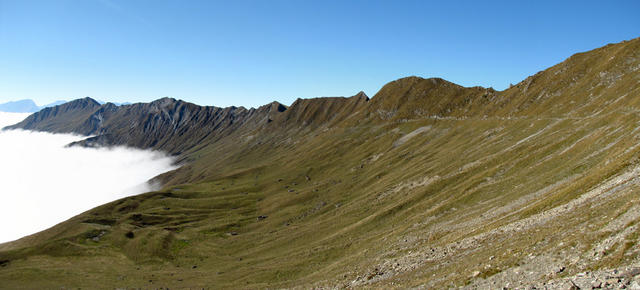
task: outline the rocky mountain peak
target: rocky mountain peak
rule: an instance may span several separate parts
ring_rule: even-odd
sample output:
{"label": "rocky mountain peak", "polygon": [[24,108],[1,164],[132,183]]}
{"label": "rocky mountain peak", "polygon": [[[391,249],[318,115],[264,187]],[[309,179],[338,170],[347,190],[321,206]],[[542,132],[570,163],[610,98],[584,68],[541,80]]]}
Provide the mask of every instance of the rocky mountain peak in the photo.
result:
{"label": "rocky mountain peak", "polygon": [[84,97],[86,98],[77,99],[66,103],[58,106],[61,106],[59,107],[74,108],[83,108],[100,107],[101,105],[100,103],[92,98],[88,97]]}
{"label": "rocky mountain peak", "polygon": [[355,95],[350,98],[360,99],[363,99],[367,101],[370,99],[366,94],[364,91],[361,91],[359,92]]}

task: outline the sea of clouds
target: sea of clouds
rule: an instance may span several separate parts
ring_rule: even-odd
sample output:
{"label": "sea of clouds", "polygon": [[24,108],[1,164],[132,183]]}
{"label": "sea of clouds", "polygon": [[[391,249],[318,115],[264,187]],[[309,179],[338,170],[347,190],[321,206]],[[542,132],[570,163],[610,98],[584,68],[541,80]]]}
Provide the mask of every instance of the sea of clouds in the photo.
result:
{"label": "sea of clouds", "polygon": [[173,164],[173,160],[160,152],[121,147],[98,149],[75,147],[68,148],[64,145],[86,138],[82,136],[66,134],[55,134],[17,130],[1,130],[5,126],[14,124],[26,118],[30,114],[6,113],[0,111],[0,243],[7,242],[48,228],[94,207],[123,197],[150,191],[154,189],[147,181],[160,174],[176,168]]}

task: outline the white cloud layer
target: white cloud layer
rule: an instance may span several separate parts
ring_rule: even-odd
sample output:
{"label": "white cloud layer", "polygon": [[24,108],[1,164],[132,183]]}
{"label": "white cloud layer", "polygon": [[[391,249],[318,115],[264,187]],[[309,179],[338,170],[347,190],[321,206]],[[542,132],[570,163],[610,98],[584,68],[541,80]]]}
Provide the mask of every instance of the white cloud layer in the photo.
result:
{"label": "white cloud layer", "polygon": [[[85,137],[66,134],[55,134],[17,130],[0,131],[0,243],[14,240],[41,231],[91,208],[123,197],[153,190],[145,181],[160,174],[176,168],[172,164],[172,159],[159,152],[120,147],[109,149],[95,149],[75,147],[65,148],[66,144],[83,139]],[[25,118],[29,114],[21,114],[0,112],[0,128],[16,123]]]}

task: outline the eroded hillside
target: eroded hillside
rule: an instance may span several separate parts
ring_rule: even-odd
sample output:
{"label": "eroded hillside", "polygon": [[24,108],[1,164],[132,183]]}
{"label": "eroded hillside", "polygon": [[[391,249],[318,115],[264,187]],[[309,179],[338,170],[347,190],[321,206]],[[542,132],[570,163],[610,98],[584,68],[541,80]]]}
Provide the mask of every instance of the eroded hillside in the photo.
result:
{"label": "eroded hillside", "polygon": [[48,230],[14,242],[0,245],[0,287],[63,287],[199,287],[234,288],[329,287],[414,287],[437,288],[456,286],[491,288],[525,285],[560,287],[615,287],[639,281],[638,230],[640,219],[640,38],[578,54],[501,92],[479,87],[465,88],[441,79],[405,78],[389,83],[370,99],[362,93],[349,98],[300,99],[288,107],[274,103],[255,109],[202,107],[171,99],[119,107],[82,100],[37,113],[16,127],[61,132],[74,132],[97,135],[83,145],[124,145],[161,149],[180,156],[185,166],[157,178],[167,185],[163,190],[118,200],[79,215]]}

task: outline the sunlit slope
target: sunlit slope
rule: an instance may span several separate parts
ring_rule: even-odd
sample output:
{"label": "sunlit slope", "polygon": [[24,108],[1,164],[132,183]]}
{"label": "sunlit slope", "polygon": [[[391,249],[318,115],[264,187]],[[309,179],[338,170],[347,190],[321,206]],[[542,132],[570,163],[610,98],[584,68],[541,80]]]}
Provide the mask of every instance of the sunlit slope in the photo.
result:
{"label": "sunlit slope", "polygon": [[502,92],[481,88],[464,88],[440,79],[405,78],[389,84],[370,100],[361,95],[333,100],[341,103],[332,110],[323,110],[333,102],[325,99],[299,101],[285,110],[273,110],[265,123],[239,130],[215,141],[195,145],[184,153],[189,165],[158,178],[169,183],[164,190],[124,199],[93,209],[46,231],[0,247],[0,287],[51,287],[104,285],[108,287],[188,287],[209,286],[233,288],[336,286],[402,287],[421,286],[432,288],[469,285],[480,286],[538,284],[583,272],[639,264],[638,225],[640,218],[640,147],[640,84],[640,41],[635,39],[575,56]]}

